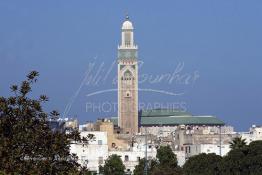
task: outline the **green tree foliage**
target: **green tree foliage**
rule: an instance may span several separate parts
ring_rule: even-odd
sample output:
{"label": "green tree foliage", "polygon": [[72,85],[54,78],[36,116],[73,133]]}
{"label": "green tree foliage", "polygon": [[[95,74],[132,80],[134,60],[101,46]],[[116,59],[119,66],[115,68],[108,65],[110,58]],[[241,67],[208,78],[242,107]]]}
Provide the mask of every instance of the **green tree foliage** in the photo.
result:
{"label": "green tree foliage", "polygon": [[240,149],[234,149],[229,152],[227,156],[224,157],[220,168],[221,172],[221,174],[226,175],[261,175],[262,169],[262,141],[254,141],[249,144],[249,145],[244,147]]}
{"label": "green tree foliage", "polygon": [[177,164],[177,160],[176,156],[172,150],[170,146],[159,146],[161,147],[157,150],[157,154],[156,157],[158,161],[158,164],[154,167],[152,171],[152,175],[159,175],[157,174],[166,175],[180,175],[182,174],[182,170]]}
{"label": "green tree foliage", "polygon": [[[140,158],[139,164],[135,166],[134,173],[133,171],[134,175],[144,175],[145,163],[145,158],[141,159]],[[157,164],[157,161],[154,159],[150,159],[152,160],[148,160],[147,163],[147,169],[148,175],[152,174],[152,171]]]}
{"label": "green tree foliage", "polygon": [[[177,164],[177,160],[176,155],[175,155],[170,147],[171,146],[159,146],[161,147],[157,150],[157,154],[156,156],[157,160],[149,160],[147,163],[147,169],[148,175],[180,175],[182,174],[182,170]],[[136,175],[141,175],[144,173],[145,159],[141,159],[139,163],[135,168],[134,173]]]}
{"label": "green tree foliage", "polygon": [[213,153],[211,154],[207,154],[203,153],[198,155],[190,157],[186,162],[183,167],[183,171],[185,175],[219,175],[219,167],[222,160],[222,157],[217,155]]}
{"label": "green tree foliage", "polygon": [[157,153],[156,158],[157,158],[159,162],[159,166],[166,167],[164,166],[171,167],[176,167],[177,165],[177,160],[176,156],[172,150],[170,146],[160,146],[160,147],[157,151]]}
{"label": "green tree foliage", "polygon": [[99,168],[100,173],[103,173],[105,175],[124,175],[125,173],[125,167],[121,159],[118,155],[112,154],[114,155],[109,156],[107,160],[105,161],[105,165],[102,167],[101,165]]}
{"label": "green tree foliage", "polygon": [[242,139],[241,137],[237,137],[233,139],[230,143],[230,148],[234,150],[237,149],[241,149],[245,147],[247,145],[245,139]]}
{"label": "green tree foliage", "polygon": [[77,138],[78,138],[77,133],[74,133],[74,138],[72,138],[72,135],[68,135],[62,132],[52,132],[47,122],[50,116],[54,119],[59,116],[59,112],[53,111],[49,116],[42,108],[42,104],[48,101],[48,99],[45,95],[41,95],[38,99],[33,99],[29,97],[32,85],[36,82],[39,75],[37,71],[33,71],[27,75],[27,79],[22,82],[20,86],[15,85],[11,86],[12,96],[6,98],[4,97],[0,97],[0,172],[7,174],[64,174],[78,174],[79,166],[76,155],[70,154],[69,150],[70,140]]}

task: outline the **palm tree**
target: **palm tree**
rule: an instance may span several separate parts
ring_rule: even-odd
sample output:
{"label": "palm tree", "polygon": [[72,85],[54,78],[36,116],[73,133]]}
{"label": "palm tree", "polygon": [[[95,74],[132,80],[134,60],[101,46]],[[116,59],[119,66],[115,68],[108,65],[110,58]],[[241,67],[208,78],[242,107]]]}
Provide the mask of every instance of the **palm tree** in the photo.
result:
{"label": "palm tree", "polygon": [[240,137],[236,137],[228,144],[230,144],[230,148],[233,150],[237,149],[241,149],[245,147],[247,144],[246,139],[242,139],[241,135]]}

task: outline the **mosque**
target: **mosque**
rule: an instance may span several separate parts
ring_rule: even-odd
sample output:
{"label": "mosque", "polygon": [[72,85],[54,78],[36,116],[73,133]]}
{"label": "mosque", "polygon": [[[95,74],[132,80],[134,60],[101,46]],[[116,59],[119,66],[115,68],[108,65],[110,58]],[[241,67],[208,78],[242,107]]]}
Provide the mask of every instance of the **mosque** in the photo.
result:
{"label": "mosque", "polygon": [[[182,166],[188,157],[204,152],[224,155],[230,150],[228,142],[236,135],[233,131],[233,127],[225,126],[224,122],[213,116],[195,116],[187,112],[175,109],[168,108],[162,109],[139,110],[138,105],[139,96],[138,93],[138,78],[139,74],[138,65],[138,47],[134,41],[134,26],[127,15],[122,25],[121,36],[121,41],[118,47],[117,67],[118,71],[118,116],[116,117],[99,119],[95,122],[90,122],[78,127],[82,137],[92,133],[97,140],[92,141],[85,147],[82,143],[72,144],[70,151],[80,157],[79,163],[95,173],[99,171],[98,167],[104,165],[106,159],[111,155],[116,154],[121,158],[126,168],[128,174],[132,173],[141,158],[151,159],[156,157],[157,149],[162,145],[169,145],[176,154],[179,166]],[[67,122],[67,127],[77,128],[76,122]]]}
{"label": "mosque", "polygon": [[134,41],[134,29],[133,25],[128,16],[126,18],[122,25],[121,38],[121,42],[118,48],[118,59],[117,57],[118,65],[118,117],[112,118],[111,119],[116,127],[120,128],[121,132],[125,134],[129,134],[133,135],[143,130],[143,128],[149,128],[166,127],[164,126],[171,127],[180,125],[184,125],[221,126],[225,123],[213,116],[194,116],[189,113],[173,109],[159,109],[143,110],[139,111],[138,106],[138,75],[139,77],[138,68],[138,47]]}

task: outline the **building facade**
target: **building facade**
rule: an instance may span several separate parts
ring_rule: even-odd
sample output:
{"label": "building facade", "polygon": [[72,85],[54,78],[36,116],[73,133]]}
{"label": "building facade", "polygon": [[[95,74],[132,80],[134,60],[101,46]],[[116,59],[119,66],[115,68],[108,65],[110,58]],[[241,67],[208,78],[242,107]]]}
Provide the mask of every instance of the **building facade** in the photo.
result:
{"label": "building facade", "polygon": [[118,118],[119,118],[118,122],[118,126],[122,129],[125,134],[134,134],[138,132],[138,76],[137,47],[134,42],[133,26],[127,15],[126,19],[122,25],[121,43],[118,47]]}
{"label": "building facade", "polygon": [[99,165],[103,166],[105,162],[105,161],[108,157],[108,149],[107,138],[107,134],[106,132],[94,131],[84,131],[80,133],[81,137],[85,137],[89,134],[95,135],[94,136],[94,140],[90,140],[88,144],[84,144],[80,142],[72,142],[70,146],[70,153],[72,154],[76,154],[78,157],[78,162],[82,167],[86,167],[90,171],[94,172],[98,172],[99,168]]}
{"label": "building facade", "polygon": [[249,144],[253,141],[260,140],[262,140],[262,126],[260,126],[252,125],[252,126],[249,130],[249,132],[239,132],[239,136],[243,139],[245,139],[246,143]]}

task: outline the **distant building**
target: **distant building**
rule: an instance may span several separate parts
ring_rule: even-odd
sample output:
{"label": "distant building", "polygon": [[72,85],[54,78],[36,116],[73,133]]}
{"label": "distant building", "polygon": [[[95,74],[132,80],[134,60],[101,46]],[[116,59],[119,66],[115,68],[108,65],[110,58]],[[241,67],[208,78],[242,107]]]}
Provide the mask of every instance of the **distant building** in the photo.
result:
{"label": "distant building", "polygon": [[223,126],[225,123],[217,118],[213,116],[194,116],[190,113],[173,109],[154,109],[152,110],[141,110],[139,113],[139,118],[140,132],[144,133],[146,128],[149,133],[158,135],[159,134],[167,134],[167,135],[171,134],[171,132],[176,130],[177,126],[181,125],[190,126]]}
{"label": "distant building", "polygon": [[252,125],[252,126],[249,130],[249,132],[239,132],[239,136],[241,136],[241,138],[246,140],[247,144],[248,144],[253,141],[260,140],[262,140],[262,126],[260,126]]}
{"label": "distant building", "polygon": [[[157,135],[161,135],[165,136],[169,135],[176,130],[178,126],[182,125],[189,126],[223,126],[226,124],[225,123],[214,116],[193,116],[192,114],[174,109],[155,109],[151,110],[141,110],[139,113],[139,119],[138,121],[139,129],[141,133],[145,133],[147,128],[147,132],[151,134]],[[114,124],[116,127],[118,122],[118,118],[116,117],[109,118]],[[227,128],[232,131],[232,128]]]}
{"label": "distant building", "polygon": [[94,122],[86,122],[85,124],[79,125],[79,129],[80,133],[82,131],[94,131]]}
{"label": "distant building", "polygon": [[229,147],[229,143],[233,138],[237,137],[237,134],[232,130],[234,129],[230,126],[211,126],[204,126],[206,125],[200,126],[188,126],[182,125],[178,127],[177,128],[174,135],[174,140],[173,144],[175,145],[175,150],[184,151],[185,153],[186,159],[194,155],[196,155],[202,153],[214,153],[218,155],[224,156],[225,155],[230,151]]}
{"label": "distant building", "polygon": [[[137,145],[137,144],[129,150],[121,151],[115,150],[109,151],[109,155],[110,155],[114,154],[119,155],[123,162],[126,168],[127,173],[128,172],[132,172],[135,168],[136,165],[138,165],[140,159],[144,158],[145,156],[145,145]],[[148,159],[151,159],[156,157],[156,153],[157,151],[155,147],[149,146],[148,145],[147,152]]]}
{"label": "distant building", "polygon": [[70,152],[76,154],[78,157],[78,163],[82,166],[87,168],[91,171],[96,172],[98,172],[99,168],[99,165],[104,165],[104,161],[108,158],[108,151],[107,138],[107,134],[106,132],[94,131],[89,131],[91,132],[85,131],[87,132],[81,132],[81,137],[85,137],[89,134],[93,134],[95,138],[92,142],[91,140],[88,144],[78,143],[76,143],[72,142],[70,146]]}
{"label": "distant building", "polygon": [[49,126],[52,131],[60,131],[61,132],[65,131],[65,121],[63,120],[49,120],[48,123]]}
{"label": "distant building", "polygon": [[216,155],[220,155],[220,151],[221,151],[221,156],[225,156],[230,150],[230,146],[229,144],[225,144],[221,145],[221,149],[220,149],[220,145],[214,144],[192,144],[194,145],[189,145],[186,147],[185,148],[185,152],[186,158],[203,153],[209,154],[210,153],[215,153]]}
{"label": "distant building", "polygon": [[110,120],[106,119],[100,119],[102,120],[98,120],[95,125],[95,130],[98,131],[105,132],[107,133],[107,137],[108,141],[107,140],[109,150],[125,150],[129,149],[130,141],[131,138],[130,135],[123,134],[119,132],[114,127],[114,125]]}
{"label": "distant building", "polygon": [[128,16],[127,16],[125,21],[123,22],[122,27],[121,43],[118,47],[118,120],[118,126],[122,129],[124,134],[136,134],[138,131],[138,74],[137,47],[134,42],[133,25]]}
{"label": "distant building", "polygon": [[65,121],[65,125],[64,126],[67,131],[69,131],[74,130],[79,128],[79,124],[77,119],[75,118],[65,118],[64,121]]}

